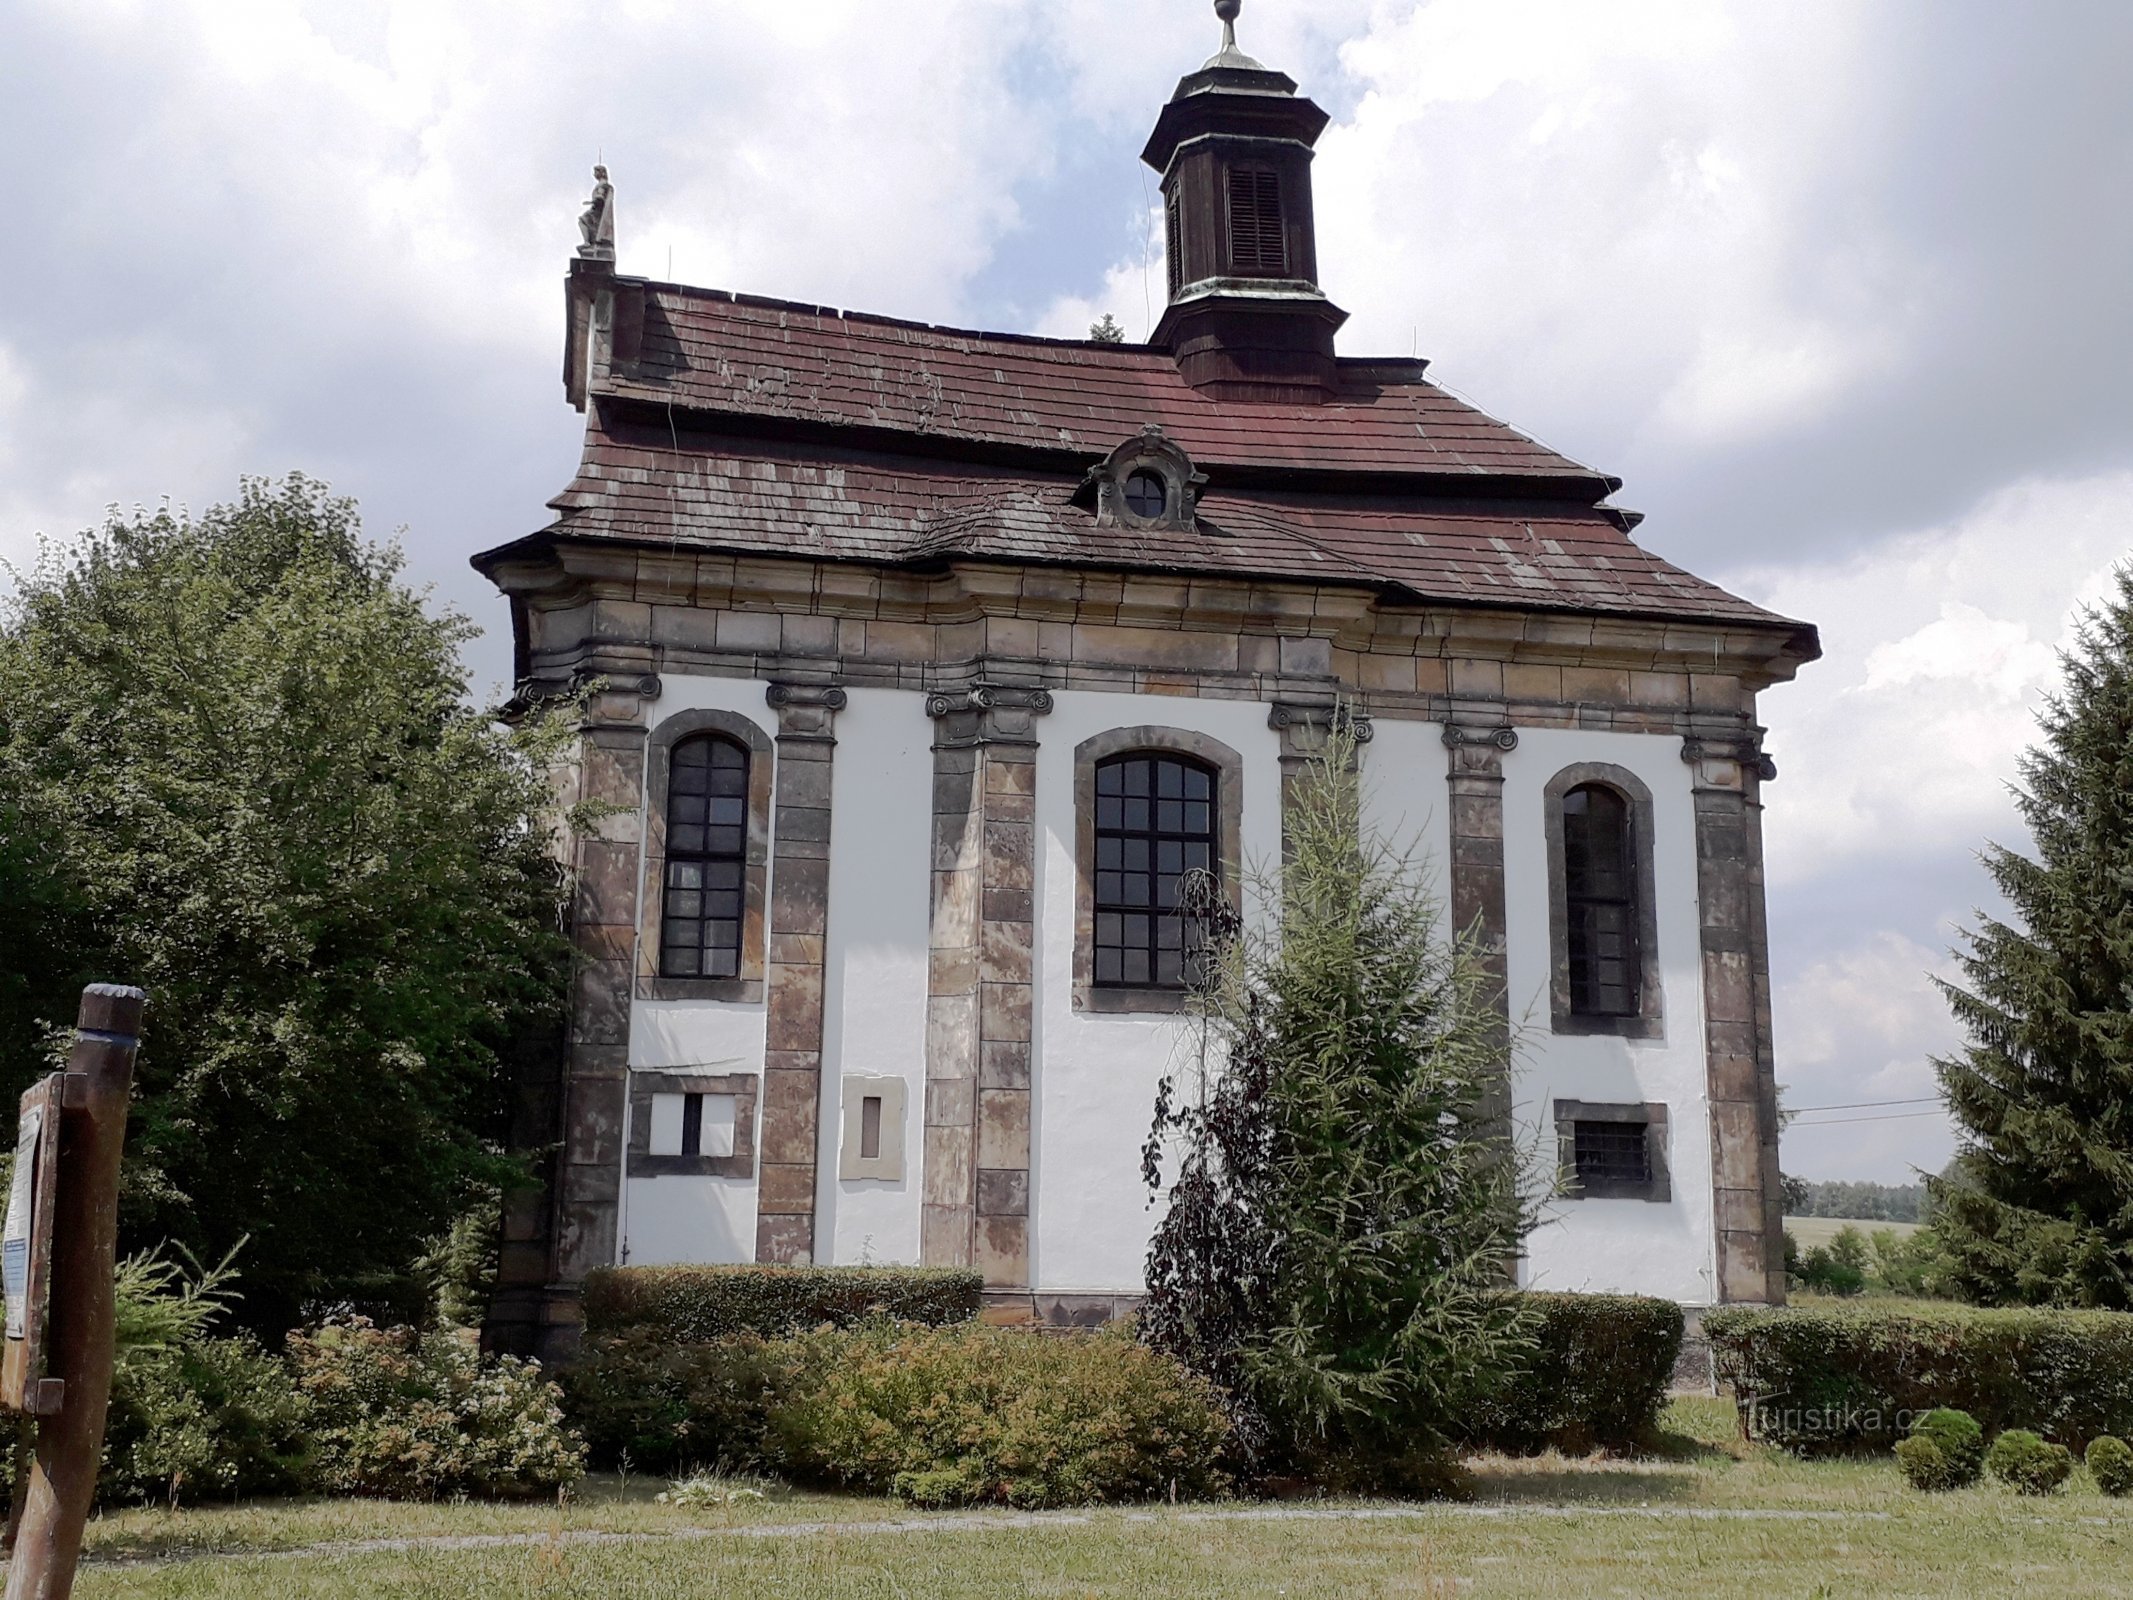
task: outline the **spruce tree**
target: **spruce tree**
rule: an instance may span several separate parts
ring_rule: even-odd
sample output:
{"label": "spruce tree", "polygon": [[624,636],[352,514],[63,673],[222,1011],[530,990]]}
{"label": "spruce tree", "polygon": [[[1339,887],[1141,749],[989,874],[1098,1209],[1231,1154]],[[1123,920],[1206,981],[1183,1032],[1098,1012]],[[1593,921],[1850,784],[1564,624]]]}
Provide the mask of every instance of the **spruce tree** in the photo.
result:
{"label": "spruce tree", "polygon": [[1943,985],[1969,1046],[1935,1065],[1962,1137],[1956,1159],[1943,1176],[1928,1180],[1960,1293],[1983,1302],[2133,1308],[2133,567],[2119,572],[2115,597],[2085,617],[2063,662],[2067,683],[2039,714],[2042,742],[2023,757],[2017,804],[2033,840],[2034,858],[1994,844],[1983,861],[2013,911],[2009,921],[1982,915],[1958,956],[1965,982]]}
{"label": "spruce tree", "polygon": [[1175,1150],[1179,1171],[1150,1253],[1142,1335],[1224,1387],[1263,1471],[1299,1471],[1356,1487],[1424,1488],[1443,1481],[1443,1456],[1464,1411],[1491,1388],[1525,1347],[1509,1272],[1532,1216],[1519,1158],[1494,1110],[1511,1062],[1494,986],[1470,941],[1447,932],[1425,878],[1406,857],[1363,828],[1353,738],[1341,733],[1296,783],[1284,816],[1288,843],[1273,926],[1258,936],[1223,917],[1185,1093],[1166,1083],[1147,1153],[1147,1177],[1158,1188],[1163,1155]]}

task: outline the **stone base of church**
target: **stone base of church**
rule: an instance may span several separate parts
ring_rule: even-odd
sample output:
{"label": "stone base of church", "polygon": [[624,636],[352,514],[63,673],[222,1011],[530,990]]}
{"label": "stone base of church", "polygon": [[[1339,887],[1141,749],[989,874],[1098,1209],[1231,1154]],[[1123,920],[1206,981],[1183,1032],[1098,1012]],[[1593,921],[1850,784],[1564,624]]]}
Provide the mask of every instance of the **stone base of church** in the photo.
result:
{"label": "stone base of church", "polygon": [[982,1301],[981,1320],[995,1326],[1022,1326],[1055,1329],[1097,1329],[1134,1314],[1144,1297],[1136,1293],[1071,1293],[1037,1290],[986,1290]]}
{"label": "stone base of church", "polygon": [[558,1284],[534,1288],[501,1289],[492,1301],[481,1332],[481,1348],[485,1353],[539,1360],[546,1366],[568,1365],[578,1357],[583,1341],[583,1315],[580,1288],[575,1285]]}

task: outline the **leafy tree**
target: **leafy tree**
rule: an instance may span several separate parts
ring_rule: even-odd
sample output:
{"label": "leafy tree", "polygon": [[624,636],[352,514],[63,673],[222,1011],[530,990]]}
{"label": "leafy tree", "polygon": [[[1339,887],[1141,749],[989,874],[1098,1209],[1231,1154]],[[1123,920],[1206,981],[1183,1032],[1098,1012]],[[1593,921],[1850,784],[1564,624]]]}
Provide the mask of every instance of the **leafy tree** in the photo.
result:
{"label": "leafy tree", "polygon": [[1983,860],[2014,913],[2010,921],[1982,915],[1959,956],[1964,982],[1942,985],[1969,1045],[1935,1065],[1962,1138],[1948,1173],[1928,1181],[1937,1210],[1936,1223],[1964,1297],[1987,1302],[2133,1307],[2133,567],[2119,571],[2115,596],[2085,617],[2063,662],[2066,686],[2039,714],[2042,741],[2023,758],[2017,803],[2035,846],[2034,859],[1995,844]]}
{"label": "leafy tree", "polygon": [[1106,312],[1099,321],[1090,324],[1089,337],[1091,341],[1116,344],[1125,342],[1125,331],[1110,312]]}
{"label": "leafy tree", "polygon": [[1165,1081],[1143,1164],[1151,1189],[1160,1190],[1165,1154],[1175,1151],[1177,1173],[1150,1254],[1142,1334],[1232,1394],[1243,1438],[1268,1470],[1300,1469],[1334,1479],[1415,1486],[1441,1480],[1441,1453],[1465,1407],[1490,1389],[1525,1347],[1509,1271],[1532,1217],[1516,1150],[1496,1117],[1511,1052],[1489,979],[1470,941],[1445,936],[1428,887],[1410,861],[1362,828],[1353,738],[1340,734],[1298,782],[1286,818],[1289,852],[1280,871],[1278,924],[1263,938],[1241,928],[1203,879],[1193,905],[1218,951],[1200,993],[1195,1082]]}
{"label": "leafy tree", "polygon": [[[364,1297],[405,1274],[464,1198],[507,1174],[490,1137],[501,1102],[499,1058],[518,1030],[557,1006],[566,965],[545,771],[567,734],[549,721],[508,732],[468,706],[460,650],[473,628],[457,615],[435,616],[401,579],[398,553],[365,543],[353,504],[295,476],[278,485],[247,481],[237,502],[205,512],[118,515],[26,576],[0,627],[0,792],[12,828],[1,857],[33,885],[3,959],[13,1033],[70,1021],[82,974],[143,983],[153,995],[129,1136],[124,1232],[135,1246],[171,1239],[211,1261],[245,1237],[246,1317],[264,1326],[293,1319],[306,1303]],[[35,820],[27,847],[11,824]],[[10,1054],[18,1080],[34,1064]]]}

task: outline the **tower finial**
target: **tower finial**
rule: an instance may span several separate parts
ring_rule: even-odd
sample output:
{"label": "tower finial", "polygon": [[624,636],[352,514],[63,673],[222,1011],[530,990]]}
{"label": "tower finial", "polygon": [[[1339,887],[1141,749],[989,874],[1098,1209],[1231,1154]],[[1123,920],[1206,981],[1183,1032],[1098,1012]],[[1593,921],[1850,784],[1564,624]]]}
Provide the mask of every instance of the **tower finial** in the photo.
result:
{"label": "tower finial", "polygon": [[1242,0],[1215,0],[1215,10],[1224,27],[1223,46],[1220,52],[1206,63],[1202,70],[1213,68],[1227,68],[1249,70],[1264,70],[1261,64],[1244,54],[1238,46],[1236,35],[1236,20],[1241,11]]}

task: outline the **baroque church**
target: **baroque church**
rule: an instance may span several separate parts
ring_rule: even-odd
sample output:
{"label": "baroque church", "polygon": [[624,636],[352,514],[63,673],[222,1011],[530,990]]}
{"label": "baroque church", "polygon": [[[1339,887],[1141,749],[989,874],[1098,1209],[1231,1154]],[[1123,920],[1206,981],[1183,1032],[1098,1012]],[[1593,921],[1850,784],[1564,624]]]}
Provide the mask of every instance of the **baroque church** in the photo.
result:
{"label": "baroque church", "polygon": [[515,1137],[546,1156],[545,1187],[509,1205],[493,1345],[552,1356],[573,1348],[586,1274],[614,1263],[928,1263],[981,1269],[993,1319],[1083,1324],[1132,1304],[1154,1219],[1138,1166],[1159,1082],[1177,1051],[1190,937],[1174,907],[1181,876],[1205,868],[1236,898],[1280,857],[1285,790],[1341,714],[1355,721],[1372,824],[1432,865],[1453,925],[1478,930],[1517,1051],[1514,1126],[1558,1149],[1567,1180],[1518,1267],[1530,1287],[1657,1294],[1692,1306],[1784,1296],[1759,793],[1776,772],[1762,749],[1755,696],[1819,655],[1815,632],[1705,583],[1640,547],[1615,479],[1555,453],[1430,383],[1423,360],[1339,354],[1340,312],[1318,283],[1312,157],[1328,114],[1235,44],[1236,0],[1220,0],[1224,45],[1162,108],[1142,157],[1162,177],[1168,307],[1145,345],[959,330],[618,274],[604,170],[566,280],[565,390],[586,421],[581,462],[542,529],[474,560],[510,600],[521,701],[586,694],[568,800],[595,803],[598,821],[570,841],[575,976],[564,1042],[518,1085]]}

